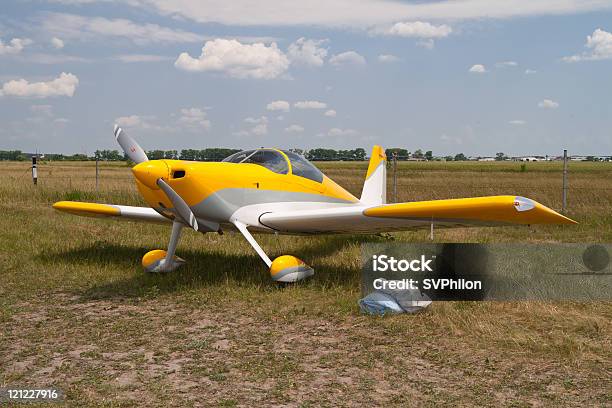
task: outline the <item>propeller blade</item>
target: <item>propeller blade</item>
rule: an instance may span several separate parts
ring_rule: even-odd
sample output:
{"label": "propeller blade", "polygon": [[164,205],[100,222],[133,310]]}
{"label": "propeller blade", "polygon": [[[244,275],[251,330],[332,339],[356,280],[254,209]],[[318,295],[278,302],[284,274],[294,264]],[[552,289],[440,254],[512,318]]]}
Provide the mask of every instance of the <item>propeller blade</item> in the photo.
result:
{"label": "propeller blade", "polygon": [[114,134],[118,143],[130,159],[137,164],[144,162],[149,160],[146,154],[142,148],[137,144],[135,140],[128,136],[122,128],[115,124],[114,129]]}
{"label": "propeller blade", "polygon": [[196,219],[193,213],[185,201],[174,191],[170,185],[166,183],[163,179],[159,178],[157,181],[157,185],[161,188],[168,197],[173,204],[178,214],[183,220],[184,222],[198,232],[198,224]]}

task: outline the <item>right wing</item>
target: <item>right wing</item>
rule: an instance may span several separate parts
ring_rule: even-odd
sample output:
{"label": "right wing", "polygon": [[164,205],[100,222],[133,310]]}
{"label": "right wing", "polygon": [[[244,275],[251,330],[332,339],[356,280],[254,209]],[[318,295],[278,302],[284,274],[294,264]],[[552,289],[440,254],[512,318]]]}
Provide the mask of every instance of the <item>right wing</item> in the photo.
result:
{"label": "right wing", "polygon": [[535,201],[519,196],[491,196],[483,197],[426,201],[370,206],[346,206],[326,209],[271,212],[260,215],[260,222],[267,227],[280,231],[293,233],[357,232],[370,233],[428,228],[433,222],[437,228],[444,228],[478,226],[494,226],[520,224],[575,224],[576,222]]}
{"label": "right wing", "polygon": [[173,221],[163,216],[151,208],[117,205],[113,205],[93,203],[68,201],[61,201],[53,204],[53,208],[60,211],[82,216],[97,217],[109,217],[128,220],[132,220],[159,223],[168,223]]}

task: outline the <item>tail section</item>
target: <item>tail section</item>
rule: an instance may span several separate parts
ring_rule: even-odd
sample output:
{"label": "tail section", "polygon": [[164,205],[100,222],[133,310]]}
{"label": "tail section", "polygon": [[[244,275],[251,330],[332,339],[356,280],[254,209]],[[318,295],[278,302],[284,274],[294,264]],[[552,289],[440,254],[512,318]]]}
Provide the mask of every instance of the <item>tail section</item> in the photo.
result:
{"label": "tail section", "polygon": [[380,205],[386,203],[386,157],[384,149],[381,146],[377,145],[373,147],[365,180],[360,200],[362,204],[373,205]]}

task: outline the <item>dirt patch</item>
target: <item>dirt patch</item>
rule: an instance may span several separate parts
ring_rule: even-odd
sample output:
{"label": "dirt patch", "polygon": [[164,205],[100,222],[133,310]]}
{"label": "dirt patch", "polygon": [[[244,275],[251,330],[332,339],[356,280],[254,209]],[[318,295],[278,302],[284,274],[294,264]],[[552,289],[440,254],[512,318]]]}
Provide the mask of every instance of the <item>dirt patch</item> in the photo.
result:
{"label": "dirt patch", "polygon": [[80,405],[107,399],[140,405],[278,405],[327,404],[331,405],[382,404],[424,405],[476,403],[482,405],[515,403],[533,405],[547,405],[553,402],[568,405],[606,401],[610,392],[604,385],[611,367],[598,358],[582,360],[577,364],[561,358],[476,346],[469,334],[433,335],[432,329],[418,322],[428,315],[380,319],[357,316],[276,316],[237,306],[238,316],[228,316],[227,311],[160,299],[141,301],[121,299],[92,301],[57,293],[52,302],[30,305],[28,311],[14,316],[4,327],[0,357],[3,384],[54,385],[66,391],[68,399]]}

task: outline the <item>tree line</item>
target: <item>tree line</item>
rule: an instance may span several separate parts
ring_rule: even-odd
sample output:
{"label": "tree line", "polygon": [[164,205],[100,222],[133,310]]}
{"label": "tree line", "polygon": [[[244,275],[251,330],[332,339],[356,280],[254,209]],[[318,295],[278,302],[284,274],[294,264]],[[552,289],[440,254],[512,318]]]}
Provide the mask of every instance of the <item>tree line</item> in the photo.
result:
{"label": "tree line", "polygon": [[[205,149],[161,150],[152,150],[146,152],[149,159],[176,159],[194,161],[220,161],[234,153],[239,152],[241,149],[219,148],[209,148]],[[339,150],[323,148],[316,148],[311,150],[294,149],[290,150],[303,156],[307,159],[313,161],[366,161],[368,152],[362,148]],[[403,148],[387,148],[385,152],[389,161],[395,157],[397,161],[418,160],[429,160],[464,161],[469,160],[462,152],[452,156],[434,157],[432,150],[424,151],[418,149],[413,152]],[[89,160],[116,161],[124,161],[129,160],[124,153],[117,150],[96,150],[92,156],[81,154],[66,155],[62,154],[45,154],[43,159],[57,161],[85,161]],[[23,161],[30,160],[31,154],[16,150],[6,151],[0,150],[0,160]],[[497,153],[496,160],[503,160],[508,157],[502,153]]]}

